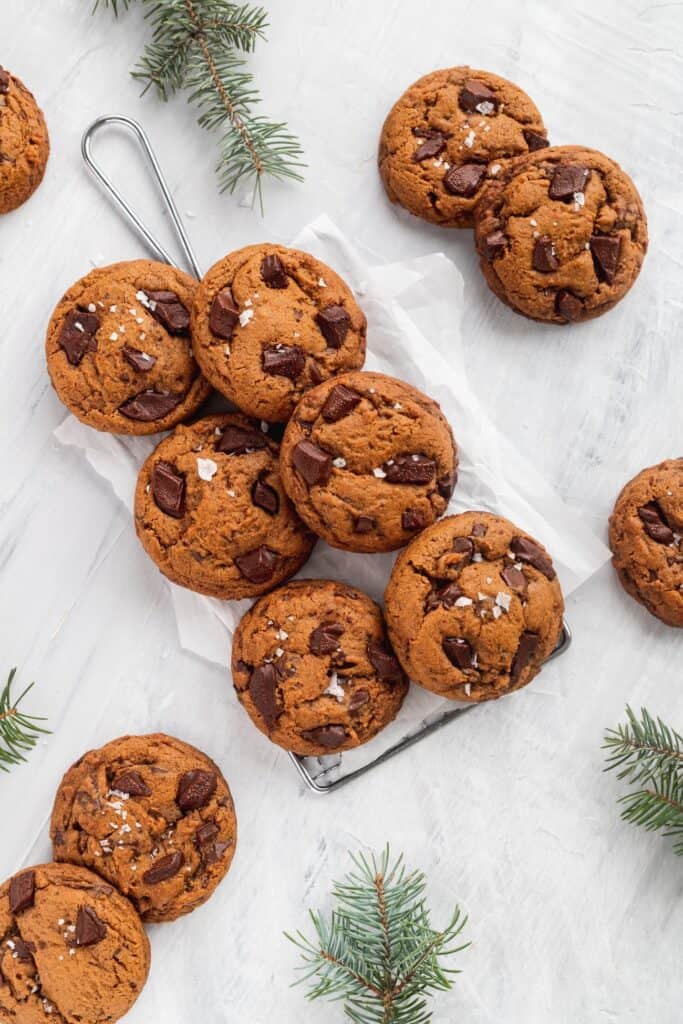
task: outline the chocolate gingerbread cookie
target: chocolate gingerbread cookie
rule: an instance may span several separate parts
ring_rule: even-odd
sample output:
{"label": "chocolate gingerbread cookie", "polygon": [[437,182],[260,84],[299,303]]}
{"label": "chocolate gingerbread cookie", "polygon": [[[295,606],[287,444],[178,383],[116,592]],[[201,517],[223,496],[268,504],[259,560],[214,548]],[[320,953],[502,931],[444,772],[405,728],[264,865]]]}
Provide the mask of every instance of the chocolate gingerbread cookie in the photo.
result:
{"label": "chocolate gingerbread cookie", "polygon": [[282,444],[281,467],[282,482],[303,520],[332,546],[358,552],[390,551],[405,544],[446,510],[456,479],[457,457],[452,432],[437,403],[406,383],[378,373],[354,372],[327,382],[308,392],[298,405],[286,429]]}
{"label": "chocolate gingerbread cookie", "polygon": [[290,583],[259,600],[241,621],[234,636],[232,652],[233,681],[239,699],[255,725],[277,745],[301,755],[322,755],[350,749],[370,740],[397,715],[407,691],[407,681],[387,641],[384,621],[379,607],[361,591],[341,583],[324,580],[306,580]]}
{"label": "chocolate gingerbread cookie", "polygon": [[305,390],[335,375],[364,365],[366,341],[366,320],[346,283],[329,267],[305,252],[270,244],[248,246],[223,258],[208,271],[197,290],[193,311],[193,332],[196,356],[207,379],[245,413],[269,421],[286,421]]}
{"label": "chocolate gingerbread cookie", "polygon": [[150,965],[150,946],[139,917],[131,904],[111,886],[86,869],[68,864],[51,863],[24,869],[0,886],[0,1020],[5,1024],[40,1024],[51,1021],[55,1024],[112,1024],[126,1014],[139,995],[147,979]]}
{"label": "chocolate gingerbread cookie", "polygon": [[57,793],[51,819],[51,834],[55,859],[88,866],[117,888],[132,901],[145,921],[170,921],[188,913],[208,900],[229,869],[235,851],[237,824],[230,790],[219,768],[207,756],[186,743],[163,734],[122,737],[84,755],[66,772]]}
{"label": "chocolate gingerbread cookie", "polygon": [[386,588],[385,602],[389,636],[403,667],[412,680],[446,698],[469,701],[491,700],[529,684],[557,645],[562,629],[563,597],[551,558],[540,543],[503,518],[484,512],[468,512],[447,518],[427,529],[399,555]]}
{"label": "chocolate gingerbread cookie", "polygon": [[462,66],[433,72],[416,81],[395,104],[384,123],[379,146],[379,169],[388,197],[421,218],[447,227],[471,227],[473,211],[485,182],[498,176],[506,160],[545,147],[548,143],[541,115],[531,100],[517,85],[489,72]]}
{"label": "chocolate gingerbread cookie", "polygon": [[609,524],[609,541],[613,556],[612,561],[624,589],[655,616],[671,626],[683,627],[683,458],[665,461],[642,471],[624,487],[617,499]]}
{"label": "chocolate gingerbread cookie", "polygon": [[0,66],[0,215],[15,209],[25,202],[39,186],[43,178],[49,154],[49,139],[44,117],[34,97],[19,79]]}
{"label": "chocolate gingerbread cookie", "polygon": [[77,282],[63,296],[53,314],[47,330],[46,347],[48,371],[60,399],[78,419],[99,430],[122,434],[149,434],[167,430],[194,413],[212,389],[201,374],[193,356],[190,333],[190,310],[197,282],[178,269],[148,260],[137,260],[95,269]]}
{"label": "chocolate gingerbread cookie", "polygon": [[254,597],[292,576],[307,560],[317,538],[301,522],[284,490],[278,467],[279,445],[258,423],[236,413],[203,418],[190,426],[179,427],[159,444],[140,469],[135,498],[135,524],[142,545],[163,574],[174,582],[200,593],[228,599]]}
{"label": "chocolate gingerbread cookie", "polygon": [[551,147],[509,163],[485,189],[475,212],[475,234],[482,269],[488,283],[497,296],[517,312],[536,320],[562,324],[587,320],[608,311],[628,292],[639,273],[648,245],[647,222],[641,199],[631,179],[612,159],[597,151],[577,146]]}

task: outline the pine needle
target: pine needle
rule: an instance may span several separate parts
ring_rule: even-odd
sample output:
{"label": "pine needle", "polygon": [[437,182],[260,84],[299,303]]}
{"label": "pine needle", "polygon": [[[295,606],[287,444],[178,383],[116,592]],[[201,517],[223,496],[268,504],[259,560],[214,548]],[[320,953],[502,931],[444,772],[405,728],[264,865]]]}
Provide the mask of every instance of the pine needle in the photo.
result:
{"label": "pine needle", "polygon": [[45,719],[29,715],[20,710],[23,700],[33,687],[33,682],[15,699],[12,698],[12,686],[17,668],[13,668],[4,687],[0,692],[0,770],[7,772],[10,768],[26,760],[25,754],[34,748],[41,734],[49,734],[49,730],[41,727],[37,724]]}

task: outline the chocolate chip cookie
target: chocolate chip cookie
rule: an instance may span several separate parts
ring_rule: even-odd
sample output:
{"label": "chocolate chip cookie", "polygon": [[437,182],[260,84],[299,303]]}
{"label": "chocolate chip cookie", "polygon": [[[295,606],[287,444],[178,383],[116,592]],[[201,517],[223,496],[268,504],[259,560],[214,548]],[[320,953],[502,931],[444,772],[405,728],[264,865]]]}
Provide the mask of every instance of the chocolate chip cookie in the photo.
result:
{"label": "chocolate chip cookie", "polygon": [[208,900],[229,869],[235,851],[237,824],[230,790],[220,770],[207,756],[186,743],[163,734],[122,737],[84,755],[66,773],[57,792],[51,819],[51,834],[55,859],[80,864],[92,869],[130,898],[146,922],[170,921],[188,913]]}
{"label": "chocolate chip cookie", "polygon": [[254,421],[235,413],[203,418],[189,426],[182,426],[161,442],[140,469],[135,498],[135,520],[138,536],[149,555],[167,579],[197,592],[227,599],[254,597],[291,577],[307,560],[317,539],[301,522],[283,488],[278,467],[279,444]]}
{"label": "chocolate chip cookie", "polygon": [[147,979],[150,965],[150,946],[139,917],[130,902],[93,873],[79,866],[51,863],[24,869],[0,886],[0,1020],[9,1024],[36,1024],[53,1021],[57,1024],[111,1024],[125,1015],[137,999]]}
{"label": "chocolate chip cookie", "polygon": [[640,197],[630,177],[610,158],[597,151],[577,146],[551,147],[509,163],[484,190],[475,213],[475,235],[483,274],[494,293],[515,311],[533,319],[562,325],[594,318],[609,310],[626,294],[638,276],[648,245],[647,221]]}
{"label": "chocolate chip cookie", "polygon": [[612,561],[623,587],[652,614],[669,625],[683,627],[683,458],[665,461],[642,471],[624,487],[617,499],[609,524],[609,541],[613,556]]}
{"label": "chocolate chip cookie", "polygon": [[447,698],[468,701],[491,700],[529,684],[557,645],[562,629],[563,597],[551,558],[541,544],[505,519],[485,512],[468,512],[447,518],[424,531],[398,557],[385,592],[386,614],[390,638],[402,666],[413,681]]}
{"label": "chocolate chip cookie", "polygon": [[189,314],[197,282],[178,269],[148,260],[134,260],[96,269],[77,282],[63,296],[53,314],[47,330],[46,347],[48,371],[60,399],[78,419],[98,430],[121,434],[149,434],[167,430],[196,411],[212,388],[200,374],[192,352]]}
{"label": "chocolate chip cookie", "polygon": [[22,205],[39,186],[43,178],[49,154],[49,139],[44,117],[34,97],[19,79],[0,66],[0,216]]}
{"label": "chocolate chip cookie", "polygon": [[366,319],[347,284],[329,267],[305,252],[270,244],[248,246],[223,258],[208,271],[197,290],[193,310],[193,332],[196,355],[204,374],[213,386],[247,414],[269,421],[286,421],[307,389],[335,375],[363,366],[366,344]]}
{"label": "chocolate chip cookie", "polygon": [[382,131],[378,155],[380,173],[389,198],[423,219],[448,227],[471,227],[473,210],[485,181],[498,177],[506,160],[547,146],[548,142],[541,115],[532,101],[518,86],[489,72],[463,66],[432,72],[411,85],[390,111]]}
{"label": "chocolate chip cookie", "polygon": [[328,381],[307,393],[295,410],[283,437],[280,468],[284,486],[305,523],[334,547],[361,552],[390,551],[405,544],[446,510],[456,480],[457,455],[452,433],[437,403],[406,383],[378,373],[356,372]]}
{"label": "chocolate chip cookie", "polygon": [[301,755],[322,755],[350,749],[368,741],[396,717],[407,691],[407,680],[388,643],[384,621],[379,607],[362,592],[345,584],[324,580],[307,580],[290,583],[259,600],[242,619],[233,639],[232,660],[233,681],[238,697],[255,725],[277,745]]}

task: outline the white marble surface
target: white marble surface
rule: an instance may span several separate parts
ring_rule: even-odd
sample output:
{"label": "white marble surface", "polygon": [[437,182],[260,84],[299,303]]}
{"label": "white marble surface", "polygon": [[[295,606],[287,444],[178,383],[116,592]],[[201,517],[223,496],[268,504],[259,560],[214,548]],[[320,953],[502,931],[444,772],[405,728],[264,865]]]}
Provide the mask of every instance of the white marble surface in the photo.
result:
{"label": "white marble surface", "polygon": [[[442,249],[457,262],[465,278],[464,356],[480,398],[497,423],[603,537],[608,512],[621,483],[643,466],[679,453],[683,222],[680,175],[683,154],[683,5],[636,0],[514,5],[497,0],[475,10],[462,0],[272,4],[271,42],[253,59],[270,112],[288,118],[305,142],[309,166],[305,186],[269,188],[265,219],[214,190],[212,149],[180,99],[163,108],[125,77],[145,34],[137,11],[115,26],[104,12],[91,19],[89,0],[3,0],[1,60],[29,82],[46,109],[54,151],[44,186],[29,204],[0,222],[2,493],[0,625],[5,665],[20,664],[22,678],[39,680],[33,704],[48,715],[55,734],[33,754],[30,765],[1,779],[0,876],[48,856],[47,819],[59,774],[82,750],[126,731],[163,730],[180,734],[218,758],[231,782],[240,818],[240,843],[232,872],[209,905],[184,921],[153,930],[154,974],[129,1021],[284,1022],[341,1020],[338,1008],[304,1005],[300,991],[288,989],[295,958],[280,932],[304,924],[306,906],[324,904],[330,880],[345,869],[345,849],[388,840],[427,870],[438,922],[455,899],[469,911],[471,946],[455,991],[437,1003],[435,1023],[674,1022],[680,1021],[683,874],[667,843],[619,822],[616,779],[601,774],[602,728],[619,720],[627,700],[683,725],[680,635],[648,617],[621,592],[607,566],[568,601],[576,644],[526,692],[479,711],[335,796],[315,801],[300,789],[283,754],[246,730],[225,671],[179,650],[167,588],[139,548],[128,515],[76,452],[56,446],[50,435],[65,414],[47,383],[42,351],[43,326],[62,290],[91,264],[139,255],[141,249],[82,170],[77,146],[83,126],[100,113],[121,112],[140,118],[152,135],[205,267],[229,249],[263,238],[286,241],[323,209],[349,234],[390,261]],[[431,68],[464,61],[498,71],[525,86],[541,106],[554,141],[593,144],[614,156],[634,175],[649,213],[652,245],[640,280],[628,300],[602,320],[568,331],[549,330],[514,317],[490,296],[478,275],[469,235],[428,228],[387,207],[377,179],[373,156],[383,114],[404,85]],[[118,174],[132,154],[125,143],[103,147]]]}

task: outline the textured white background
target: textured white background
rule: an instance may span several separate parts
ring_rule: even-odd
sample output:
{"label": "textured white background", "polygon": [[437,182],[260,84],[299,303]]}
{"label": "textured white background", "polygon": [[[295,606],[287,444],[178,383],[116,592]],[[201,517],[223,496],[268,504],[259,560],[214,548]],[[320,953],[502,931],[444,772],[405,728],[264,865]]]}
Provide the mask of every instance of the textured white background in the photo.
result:
{"label": "textured white background", "polygon": [[[146,32],[136,11],[115,25],[104,11],[91,19],[89,0],[1,0],[0,61],[25,79],[46,109],[54,149],[45,184],[29,204],[0,222],[0,379],[2,442],[0,635],[4,669],[17,662],[23,679],[40,681],[32,703],[49,716],[55,735],[32,756],[30,766],[0,779],[0,877],[48,856],[47,821],[55,786],[64,768],[86,748],[126,731],[159,729],[181,735],[216,757],[231,780],[242,831],[233,870],[209,905],[184,921],[154,929],[151,982],[128,1019],[133,1022],[330,1022],[342,1016],[334,1006],[305,1006],[300,992],[288,990],[295,958],[280,931],[305,924],[305,906],[325,904],[330,879],[344,871],[346,849],[390,842],[428,872],[437,924],[457,899],[471,915],[469,949],[456,990],[437,1003],[436,1024],[650,1023],[680,1021],[683,871],[666,843],[619,822],[616,779],[601,775],[603,727],[620,719],[627,699],[682,725],[681,635],[650,618],[623,594],[607,566],[567,606],[576,637],[573,650],[524,693],[476,713],[333,797],[317,801],[301,790],[284,755],[246,728],[226,673],[179,650],[167,588],[139,548],[128,515],[76,452],[56,446],[50,435],[65,414],[47,383],[42,348],[44,326],[61,292],[91,265],[142,254],[82,169],[78,149],[81,130],[96,115],[117,111],[141,118],[152,136],[205,266],[234,247],[262,239],[285,241],[323,209],[350,235],[391,261],[443,248],[465,275],[465,353],[471,378],[490,414],[602,536],[616,491],[633,472],[680,451],[683,228],[683,4],[576,0],[570,4],[405,0],[272,3],[271,41],[252,60],[271,114],[287,118],[306,144],[306,185],[268,189],[266,220],[214,190],[212,146],[180,99],[163,108],[126,77]],[[651,250],[632,296],[606,318],[572,330],[551,330],[517,318],[492,299],[477,273],[470,235],[429,228],[387,206],[373,162],[385,110],[410,81],[434,67],[466,62],[504,74],[525,87],[541,106],[553,142],[595,145],[621,161],[640,187],[650,219]],[[103,145],[114,170],[132,159],[129,145]]]}

